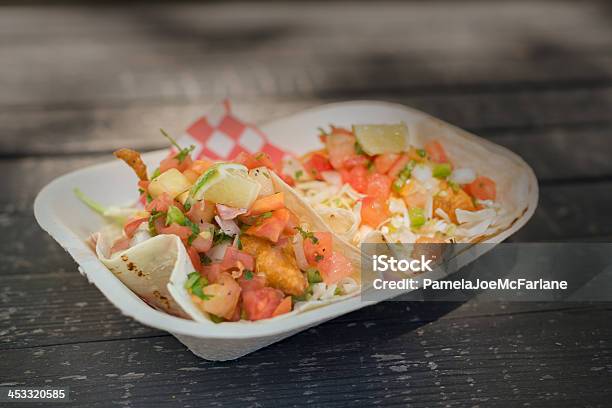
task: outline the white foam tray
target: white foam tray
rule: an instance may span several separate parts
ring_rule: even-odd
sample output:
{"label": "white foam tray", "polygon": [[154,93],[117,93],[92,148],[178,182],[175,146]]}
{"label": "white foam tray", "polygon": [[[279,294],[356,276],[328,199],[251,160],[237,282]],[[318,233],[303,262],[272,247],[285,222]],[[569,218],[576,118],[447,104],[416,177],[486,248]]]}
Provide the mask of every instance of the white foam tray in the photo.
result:
{"label": "white foam tray", "polygon": [[[151,308],[115,277],[97,258],[84,242],[90,234],[100,229],[104,221],[75,198],[73,190],[76,186],[94,199],[106,205],[114,205],[133,202],[137,196],[136,181],[130,169],[117,159],[106,163],[88,167],[61,176],[44,187],[35,199],[34,210],[37,221],[74,259],[79,265],[79,270],[124,314],[146,325],[170,332],[175,336],[195,354],[208,360],[227,360],[237,358],[328,320],[371,304],[363,301],[357,296],[320,308],[294,315],[256,322],[242,323],[222,323],[212,327],[169,315]],[[316,128],[332,124],[348,126],[353,123],[387,123],[403,121],[408,124],[431,117],[421,112],[401,105],[374,101],[360,101],[329,104],[303,111],[287,117],[262,124],[260,128],[268,135],[272,142],[287,150],[299,154],[319,147]],[[508,150],[483,139],[478,139],[479,143],[493,155],[509,159],[523,169],[528,179],[527,207],[522,216],[513,223],[511,227],[489,239],[485,242],[499,243],[523,226],[533,214],[537,205],[538,193],[537,181],[530,167],[520,158]],[[152,168],[167,154],[165,150],[144,155],[145,160]],[[457,137],[466,137],[466,132],[458,130]]]}

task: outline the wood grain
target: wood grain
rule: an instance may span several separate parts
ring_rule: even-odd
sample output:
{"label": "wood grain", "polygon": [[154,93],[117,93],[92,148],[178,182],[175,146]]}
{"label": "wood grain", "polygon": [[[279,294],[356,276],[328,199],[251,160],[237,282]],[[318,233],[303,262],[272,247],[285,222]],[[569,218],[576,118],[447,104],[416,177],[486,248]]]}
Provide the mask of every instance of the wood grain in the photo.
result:
{"label": "wood grain", "polygon": [[[335,405],[348,401],[361,405],[383,404],[427,407],[441,403],[452,406],[481,405],[521,406],[526,403],[542,406],[599,406],[602,400],[612,395],[609,379],[612,363],[608,326],[594,328],[610,311],[593,309],[537,312],[524,314],[477,317],[453,317],[452,313],[427,324],[421,321],[408,321],[403,302],[376,306],[386,312],[393,305],[400,306],[405,311],[384,319],[378,312],[373,316],[357,312],[303,333],[233,362],[218,363],[206,362],[192,355],[170,336],[49,346],[11,350],[11,358],[6,366],[11,378],[1,372],[0,381],[28,385],[33,377],[48,386],[70,386],[75,406],[106,406],[110,402],[124,402],[138,406],[165,404],[172,406],[201,406],[204,401],[220,406],[256,405],[260,406]],[[346,321],[352,317],[358,317],[357,321]],[[92,388],[103,392],[91,392]]]}

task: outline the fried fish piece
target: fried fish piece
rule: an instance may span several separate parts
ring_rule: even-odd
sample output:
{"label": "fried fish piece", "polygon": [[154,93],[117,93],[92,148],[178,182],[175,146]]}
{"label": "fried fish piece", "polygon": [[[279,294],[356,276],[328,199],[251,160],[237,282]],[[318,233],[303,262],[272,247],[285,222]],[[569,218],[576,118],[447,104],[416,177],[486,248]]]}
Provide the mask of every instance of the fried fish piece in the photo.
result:
{"label": "fried fish piece", "polygon": [[292,246],[288,243],[283,246],[274,246],[268,241],[261,238],[244,235],[241,238],[243,251],[252,255],[255,259],[256,272],[264,275],[267,281],[270,286],[279,289],[285,293],[291,295],[299,296],[303,294],[307,287],[308,283],[304,275],[300,270],[297,265],[294,252]]}
{"label": "fried fish piece", "polygon": [[450,218],[452,222],[457,223],[455,209],[462,209],[468,211],[474,211],[476,208],[471,198],[463,189],[459,188],[455,190],[445,182],[441,182],[441,191],[433,197],[433,206],[434,216],[438,217],[435,213],[436,208],[441,208]]}
{"label": "fried fish piece", "polygon": [[146,165],[143,162],[139,152],[132,150],[133,149],[121,148],[123,149],[116,150],[113,154],[118,158],[122,160],[129,166],[132,168],[140,180],[148,180],[147,171]]}

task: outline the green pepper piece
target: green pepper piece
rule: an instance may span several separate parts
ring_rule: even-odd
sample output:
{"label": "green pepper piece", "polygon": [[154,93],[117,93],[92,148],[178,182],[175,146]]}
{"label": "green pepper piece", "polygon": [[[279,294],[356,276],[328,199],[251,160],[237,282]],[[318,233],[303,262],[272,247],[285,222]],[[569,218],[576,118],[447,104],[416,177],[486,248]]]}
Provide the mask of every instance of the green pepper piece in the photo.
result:
{"label": "green pepper piece", "polygon": [[446,178],[450,175],[452,171],[451,167],[449,163],[442,163],[434,166],[433,171],[432,173],[434,177],[442,179]]}
{"label": "green pepper piece", "polygon": [[426,220],[425,214],[423,209],[416,207],[408,209],[411,226],[411,227],[416,228],[418,228],[425,224]]}

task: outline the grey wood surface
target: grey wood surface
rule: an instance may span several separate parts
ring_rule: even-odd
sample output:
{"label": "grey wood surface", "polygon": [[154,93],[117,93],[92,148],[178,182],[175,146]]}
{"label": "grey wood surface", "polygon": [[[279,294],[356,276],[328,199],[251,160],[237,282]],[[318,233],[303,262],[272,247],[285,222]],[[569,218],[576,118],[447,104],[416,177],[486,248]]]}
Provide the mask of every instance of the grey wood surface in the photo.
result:
{"label": "grey wood surface", "polygon": [[156,129],[163,127],[176,134],[220,98],[230,97],[245,118],[258,123],[331,100],[382,99],[411,105],[505,146],[523,156],[535,170],[542,186],[540,204],[531,222],[510,239],[517,241],[610,241],[612,233],[612,6],[607,2],[300,2],[183,4],[91,7],[80,5],[0,7],[0,173],[2,177],[0,217],[0,385],[71,386],[73,406],[301,406],[390,405],[424,407],[439,406],[610,406],[612,391],[611,305],[606,303],[483,303],[476,298],[461,304],[384,303],[346,315],[232,362],[216,363],[199,360],[169,334],[146,327],[122,315],[79,273],[70,257],[36,225],[31,209],[34,196],[47,182],[68,171],[110,159],[110,151],[121,145],[148,151],[165,146]]}

